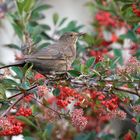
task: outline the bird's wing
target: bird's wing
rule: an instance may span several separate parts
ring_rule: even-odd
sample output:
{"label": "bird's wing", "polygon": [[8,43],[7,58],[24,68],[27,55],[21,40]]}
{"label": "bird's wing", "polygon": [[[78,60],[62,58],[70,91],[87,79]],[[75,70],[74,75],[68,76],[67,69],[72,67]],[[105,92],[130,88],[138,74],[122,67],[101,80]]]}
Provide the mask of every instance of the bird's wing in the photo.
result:
{"label": "bird's wing", "polygon": [[59,59],[64,60],[65,60],[65,58],[63,54],[63,52],[61,52],[59,48],[62,47],[58,44],[52,44],[54,45],[49,45],[48,47],[40,49],[39,51],[33,54],[32,54],[29,56],[27,57],[29,58],[41,60],[54,60],[58,59],[61,60]]}

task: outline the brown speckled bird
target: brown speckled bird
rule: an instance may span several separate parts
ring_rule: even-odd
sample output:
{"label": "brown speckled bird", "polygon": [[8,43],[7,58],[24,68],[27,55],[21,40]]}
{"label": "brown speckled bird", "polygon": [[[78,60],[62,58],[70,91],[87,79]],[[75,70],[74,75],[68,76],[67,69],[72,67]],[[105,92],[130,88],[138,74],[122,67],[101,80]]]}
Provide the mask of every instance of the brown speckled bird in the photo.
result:
{"label": "brown speckled bird", "polygon": [[39,72],[43,74],[44,74],[48,73],[52,71],[59,72],[63,72],[67,71],[67,70],[71,65],[75,59],[76,57],[76,41],[77,41],[79,36],[83,35],[83,33],[69,32],[65,33],[64,33],[55,44],[49,45],[48,47],[40,49],[40,50],[36,52],[29,55],[25,55],[23,59],[24,60],[21,60],[16,63],[2,67],[0,69],[12,66],[18,66],[22,65],[26,63],[31,63],[33,64],[33,68]]}

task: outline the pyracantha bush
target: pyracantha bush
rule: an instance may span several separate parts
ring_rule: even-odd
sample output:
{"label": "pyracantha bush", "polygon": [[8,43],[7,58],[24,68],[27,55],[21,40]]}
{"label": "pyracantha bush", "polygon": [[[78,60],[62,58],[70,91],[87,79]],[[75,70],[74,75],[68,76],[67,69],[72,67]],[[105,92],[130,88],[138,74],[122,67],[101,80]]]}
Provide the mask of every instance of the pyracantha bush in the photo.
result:
{"label": "pyracantha bush", "polygon": [[[98,0],[91,2],[87,2],[86,5],[92,11],[93,17],[91,24],[92,30],[83,37],[77,44],[77,57],[70,69],[63,75],[51,74],[53,75],[43,75],[34,70],[32,65],[25,64],[23,67],[19,67],[13,66],[8,69],[1,70],[0,79],[0,139],[9,138],[16,135],[22,134],[25,140],[65,140],[91,140],[95,139],[100,140],[113,140],[114,138],[126,140],[140,140],[139,128],[140,108],[139,102],[140,92],[140,61],[139,63],[140,53],[140,29],[139,25],[140,17],[140,4],[139,0]],[[18,38],[22,45],[21,47],[17,44],[6,44],[5,47],[9,47],[12,49],[16,49],[21,51],[23,55],[33,53],[55,41],[57,37],[68,31],[80,32],[80,29],[85,25],[77,25],[76,21],[67,22],[67,18],[60,18],[58,14],[54,13],[52,16],[53,23],[55,27],[55,32],[48,24],[44,24],[39,21],[45,18],[43,10],[48,10],[51,6],[41,1],[33,0],[15,0],[15,3],[11,2],[7,1],[0,1],[0,18],[3,19],[8,17]],[[16,59],[20,60],[22,55],[16,54]],[[51,30],[53,32],[51,35],[47,32]],[[129,42],[126,47],[125,43],[128,39]],[[10,91],[10,95],[6,94]]]}

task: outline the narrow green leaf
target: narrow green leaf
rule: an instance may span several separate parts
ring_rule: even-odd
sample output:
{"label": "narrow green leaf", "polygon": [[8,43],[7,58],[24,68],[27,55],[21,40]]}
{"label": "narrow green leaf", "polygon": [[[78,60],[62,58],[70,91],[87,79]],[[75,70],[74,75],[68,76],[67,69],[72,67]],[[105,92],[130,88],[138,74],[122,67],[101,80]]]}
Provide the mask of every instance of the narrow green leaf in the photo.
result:
{"label": "narrow green leaf", "polygon": [[21,121],[28,125],[33,126],[35,128],[37,128],[35,124],[30,120],[26,117],[22,116],[17,116],[16,118]]}
{"label": "narrow green leaf", "polygon": [[114,49],[114,53],[116,58],[119,58],[118,62],[122,65],[123,63],[122,51],[119,49]]}
{"label": "narrow green leaf", "polygon": [[53,21],[54,25],[56,25],[59,19],[59,17],[58,13],[54,13],[53,16]]}
{"label": "narrow green leaf", "polygon": [[0,84],[2,82],[5,86],[10,87],[13,85],[18,86],[18,83],[15,81],[11,79],[4,79],[1,81],[0,79]]}
{"label": "narrow green leaf", "polygon": [[4,84],[0,84],[0,100],[7,98],[6,97],[5,93],[5,89],[3,85]]}
{"label": "narrow green leaf", "polygon": [[16,33],[21,40],[23,35],[22,29],[18,24],[14,23],[12,23],[12,25]]}
{"label": "narrow green leaf", "polygon": [[89,67],[93,66],[94,62],[95,62],[95,58],[94,57],[90,57],[86,62],[86,63],[87,68],[91,68]]}
{"label": "narrow green leaf", "polygon": [[76,31],[77,25],[76,26],[77,22],[75,21],[70,21],[65,27],[60,30],[60,34],[61,32],[63,35],[64,32],[75,31],[76,33],[77,29]]}
{"label": "narrow green leaf", "polygon": [[41,24],[38,26],[41,26],[41,28],[48,31],[49,30],[51,30],[51,27],[49,25],[45,24]]}
{"label": "narrow green leaf", "polygon": [[74,137],[74,140],[94,140],[96,137],[96,133],[91,131],[92,132],[86,133],[80,133]]}
{"label": "narrow green leaf", "polygon": [[63,25],[67,19],[67,17],[66,17],[64,18],[60,21],[60,22],[58,26],[59,26],[59,27]]}
{"label": "narrow green leaf", "polygon": [[138,133],[136,137],[136,140],[140,140],[140,133]]}
{"label": "narrow green leaf", "polygon": [[24,140],[36,140],[32,137],[24,136]]}
{"label": "narrow green leaf", "polygon": [[44,5],[41,5],[35,8],[32,12],[32,13],[36,12],[40,12],[45,10],[49,10],[47,9],[52,8],[52,6],[47,4],[42,4]]}
{"label": "narrow green leaf", "polygon": [[49,123],[48,123],[43,134],[44,138],[45,136],[46,135],[48,139],[51,139],[51,137],[53,129],[53,124]]}
{"label": "narrow green leaf", "polygon": [[77,77],[81,75],[82,74],[78,71],[74,70],[69,70],[68,73],[72,76]]}
{"label": "narrow green leaf", "polygon": [[130,39],[135,42],[137,42],[137,38],[136,34],[132,31],[128,31],[127,34],[120,35],[120,38],[123,39]]}
{"label": "narrow green leaf", "polygon": [[23,74],[20,68],[15,66],[14,65],[11,69],[15,72],[18,78],[21,79],[23,78]]}
{"label": "narrow green leaf", "polygon": [[21,48],[15,44],[7,44],[3,46],[13,49],[21,50]]}
{"label": "narrow green leaf", "polygon": [[27,13],[31,10],[35,3],[35,0],[16,0],[17,5],[18,9],[18,10],[21,16],[22,15],[24,11],[25,12]]}
{"label": "narrow green leaf", "polygon": [[30,84],[29,81],[25,81],[27,82],[24,82],[20,84],[20,88],[26,90],[30,88]]}
{"label": "narrow green leaf", "polygon": [[24,11],[27,12],[31,11],[31,10],[35,3],[35,0],[25,0],[24,7]]}
{"label": "narrow green leaf", "polygon": [[31,77],[32,76],[32,72],[31,72],[33,67],[33,63],[26,71],[24,75],[26,77]]}

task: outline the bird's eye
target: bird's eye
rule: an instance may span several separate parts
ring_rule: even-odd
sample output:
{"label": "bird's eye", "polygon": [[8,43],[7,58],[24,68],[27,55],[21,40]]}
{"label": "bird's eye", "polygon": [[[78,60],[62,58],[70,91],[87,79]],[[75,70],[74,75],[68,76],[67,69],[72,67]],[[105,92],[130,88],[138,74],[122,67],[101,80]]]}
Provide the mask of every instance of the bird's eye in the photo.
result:
{"label": "bird's eye", "polygon": [[73,37],[73,34],[69,35],[72,37]]}

